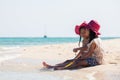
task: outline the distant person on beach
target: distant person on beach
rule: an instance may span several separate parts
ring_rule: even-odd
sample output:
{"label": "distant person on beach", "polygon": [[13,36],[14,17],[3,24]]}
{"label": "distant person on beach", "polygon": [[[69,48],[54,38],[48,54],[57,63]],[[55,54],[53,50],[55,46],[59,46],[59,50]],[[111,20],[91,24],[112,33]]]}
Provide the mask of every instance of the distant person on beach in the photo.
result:
{"label": "distant person on beach", "polygon": [[84,22],[80,25],[76,25],[75,28],[75,30],[76,34],[80,36],[80,39],[79,44],[80,46],[80,42],[82,38],[82,47],[75,48],[74,47],[73,52],[78,52],[78,53],[75,58],[74,58],[70,60],[66,60],[65,62],[58,64],[57,64],[54,66],[50,65],[45,62],[43,62],[43,64],[45,67],[49,69],[52,68],[55,70],[73,69],[77,69],[82,67],[86,67],[100,65],[103,63],[103,56],[104,50],[103,50],[100,38],[97,36],[101,34],[98,32],[100,28],[100,25],[94,20],[92,20],[88,23]]}

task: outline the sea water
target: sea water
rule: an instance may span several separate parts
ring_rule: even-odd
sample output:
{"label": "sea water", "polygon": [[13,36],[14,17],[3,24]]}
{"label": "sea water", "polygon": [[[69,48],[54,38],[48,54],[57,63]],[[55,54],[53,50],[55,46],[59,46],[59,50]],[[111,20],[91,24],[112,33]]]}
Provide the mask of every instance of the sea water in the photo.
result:
{"label": "sea water", "polygon": [[[43,45],[54,44],[69,43],[74,43],[79,41],[79,37],[75,38],[77,37],[62,37],[64,38],[60,37],[55,37],[51,38],[53,37],[49,38],[48,36],[48,38],[34,37],[1,37],[0,40],[0,46],[11,46],[9,47],[17,46],[15,47],[23,46],[38,45]],[[117,38],[119,37],[103,37],[100,39],[105,40]]]}

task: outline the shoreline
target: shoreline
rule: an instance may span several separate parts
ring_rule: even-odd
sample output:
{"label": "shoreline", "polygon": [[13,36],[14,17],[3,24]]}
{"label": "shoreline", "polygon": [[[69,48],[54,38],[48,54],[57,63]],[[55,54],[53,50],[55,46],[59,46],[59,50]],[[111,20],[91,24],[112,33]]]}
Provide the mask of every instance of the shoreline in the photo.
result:
{"label": "shoreline", "polygon": [[[23,73],[26,78],[28,78],[27,74],[31,75],[34,73],[38,75],[43,75],[56,76],[56,80],[59,80],[58,77],[62,80],[109,80],[116,80],[119,78],[120,74],[120,51],[120,47],[119,45],[120,39],[114,39],[112,40],[103,40],[103,42],[104,48],[106,53],[104,54],[105,60],[105,64],[93,67],[89,67],[75,70],[66,70],[58,71],[48,70],[44,69],[41,63],[44,61],[45,61],[50,64],[55,65],[53,64],[59,63],[71,58],[75,57],[75,53],[72,52],[72,49],[77,46],[77,43],[73,43],[57,44],[50,45],[36,46],[21,47],[18,49],[11,49],[14,50],[22,56],[16,57],[16,58],[3,61],[0,63],[0,80],[2,76],[1,75],[3,75],[8,74],[14,72],[19,73]],[[9,77],[14,76],[15,76],[15,74],[11,74],[11,76],[6,75]],[[16,80],[16,76],[15,78],[12,80]],[[25,78],[22,80],[26,80]],[[21,79],[23,78],[18,77]],[[33,78],[35,76],[34,74]],[[7,80],[9,79],[4,79]],[[25,72],[26,74],[24,74]],[[22,74],[21,76],[23,76]],[[41,76],[40,78],[42,78]]]}
{"label": "shoreline", "polygon": [[[19,47],[17,48],[21,47],[36,46],[52,45],[63,44],[65,44],[74,43],[74,44],[78,42],[79,41],[79,37],[50,37],[46,38],[38,37],[0,37],[0,44],[1,42],[0,47],[6,48],[7,47],[11,47],[9,48],[13,47],[11,48]],[[120,37],[101,37],[100,36],[101,40],[106,41],[104,40],[109,40],[120,39]]]}

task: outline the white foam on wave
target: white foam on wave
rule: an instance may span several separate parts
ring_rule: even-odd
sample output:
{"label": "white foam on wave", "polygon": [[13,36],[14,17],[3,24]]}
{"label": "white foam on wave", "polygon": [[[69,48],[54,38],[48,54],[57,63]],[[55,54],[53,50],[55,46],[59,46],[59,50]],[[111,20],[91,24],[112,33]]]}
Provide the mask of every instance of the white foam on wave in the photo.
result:
{"label": "white foam on wave", "polygon": [[16,58],[22,55],[20,50],[19,47],[0,47],[0,62],[7,60]]}
{"label": "white foam on wave", "polygon": [[10,55],[8,55],[0,56],[0,62],[7,60],[16,58],[22,55],[20,54],[13,54],[15,55],[12,54]]}
{"label": "white foam on wave", "polygon": [[18,49],[21,47],[19,46],[13,46],[11,47],[0,47],[0,50],[7,50]]}

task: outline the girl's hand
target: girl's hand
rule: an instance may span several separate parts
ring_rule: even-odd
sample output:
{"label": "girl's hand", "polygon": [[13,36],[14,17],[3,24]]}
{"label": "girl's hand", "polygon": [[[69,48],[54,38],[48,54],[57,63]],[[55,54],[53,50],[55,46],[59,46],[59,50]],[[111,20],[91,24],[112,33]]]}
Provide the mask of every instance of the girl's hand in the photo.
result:
{"label": "girl's hand", "polygon": [[73,51],[73,52],[77,52],[78,50],[78,48],[74,48]]}

